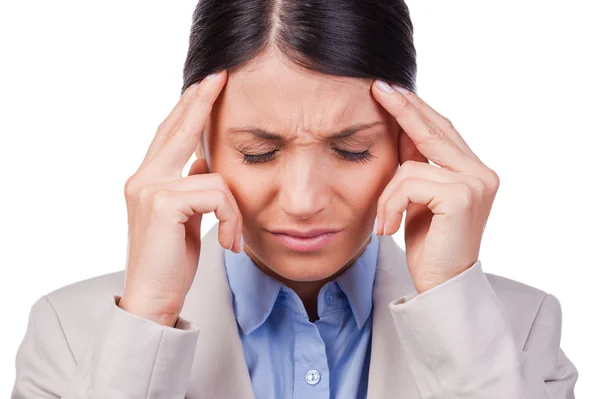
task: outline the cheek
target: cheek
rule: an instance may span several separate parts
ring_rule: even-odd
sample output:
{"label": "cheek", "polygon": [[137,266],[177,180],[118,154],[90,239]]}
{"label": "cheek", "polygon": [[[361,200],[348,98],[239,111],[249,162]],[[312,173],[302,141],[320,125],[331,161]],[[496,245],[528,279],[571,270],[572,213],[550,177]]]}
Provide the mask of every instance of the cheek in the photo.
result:
{"label": "cheek", "polygon": [[395,172],[395,168],[391,168],[386,164],[379,164],[367,166],[355,170],[342,178],[336,179],[338,186],[338,192],[343,192],[345,197],[345,202],[353,204],[353,208],[358,212],[362,210],[363,212],[370,207],[376,206],[379,197],[391,179]]}
{"label": "cheek", "polygon": [[337,182],[345,187],[344,191],[356,197],[364,198],[364,200],[368,201],[372,200],[374,196],[378,197],[385,188],[395,174],[399,166],[398,161],[398,154],[396,149],[396,144],[392,144],[392,138],[387,137],[385,141],[378,143],[370,149],[376,157],[367,163],[349,166],[339,170],[338,175],[332,178],[332,182]]}
{"label": "cheek", "polygon": [[269,194],[272,183],[261,182],[261,177],[250,168],[242,166],[235,159],[227,161],[223,157],[216,171],[223,177],[236,201],[238,207],[244,218],[244,224],[249,223],[256,218],[265,207],[268,201]]}

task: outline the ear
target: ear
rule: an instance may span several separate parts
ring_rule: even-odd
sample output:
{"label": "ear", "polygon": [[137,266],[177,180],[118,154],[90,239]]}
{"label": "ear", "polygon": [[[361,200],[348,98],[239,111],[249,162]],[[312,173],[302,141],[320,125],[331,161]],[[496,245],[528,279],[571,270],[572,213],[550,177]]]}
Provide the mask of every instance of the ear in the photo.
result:
{"label": "ear", "polygon": [[202,159],[205,161],[207,169],[205,173],[211,173],[211,167],[207,164],[209,164],[209,161],[206,156],[206,127],[203,132],[199,143],[197,147],[196,146],[195,154],[198,159]]}
{"label": "ear", "polygon": [[195,151],[195,154],[197,158],[204,158],[204,156],[202,148],[203,146],[201,142],[197,147]]}
{"label": "ear", "polygon": [[421,162],[428,163],[428,159],[418,150],[415,144],[412,140],[402,128],[400,131],[398,139],[399,145],[398,144],[399,164],[402,165],[405,161],[410,160]]}
{"label": "ear", "polygon": [[200,141],[195,151],[195,153],[198,158],[202,158],[206,159],[205,154],[206,132],[206,128],[205,126],[201,135]]}

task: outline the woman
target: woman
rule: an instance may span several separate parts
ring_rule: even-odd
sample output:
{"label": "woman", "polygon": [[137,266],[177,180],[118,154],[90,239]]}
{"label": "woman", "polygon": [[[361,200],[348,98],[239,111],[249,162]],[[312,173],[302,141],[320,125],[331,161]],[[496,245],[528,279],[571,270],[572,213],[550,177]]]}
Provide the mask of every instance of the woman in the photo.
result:
{"label": "woman", "polygon": [[[561,313],[559,300],[551,294],[503,277],[484,273],[478,255],[484,229],[499,183],[498,177],[473,152],[451,124],[415,94],[416,59],[408,10],[402,1],[238,1],[200,1],[194,15],[181,99],[159,128],[142,163],[125,185],[130,231],[127,270],[75,283],[42,296],[32,307],[27,331],[17,355],[17,374],[12,398],[451,398],[572,398],[578,371],[560,348]],[[212,211],[220,221],[200,240],[201,215]],[[400,229],[405,210],[406,253],[389,237]],[[184,178],[180,173],[194,152],[199,156]]]}

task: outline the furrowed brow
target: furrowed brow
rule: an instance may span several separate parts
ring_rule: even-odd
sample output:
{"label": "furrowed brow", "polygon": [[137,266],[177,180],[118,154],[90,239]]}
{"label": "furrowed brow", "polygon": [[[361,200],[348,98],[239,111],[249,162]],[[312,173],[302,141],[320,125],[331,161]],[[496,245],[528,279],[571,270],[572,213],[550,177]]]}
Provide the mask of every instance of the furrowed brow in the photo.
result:
{"label": "furrowed brow", "polygon": [[[327,135],[327,138],[331,140],[338,140],[350,137],[359,132],[376,126],[383,125],[384,121],[374,121],[376,122],[354,124],[341,130]],[[276,133],[252,126],[247,126],[245,127],[239,127],[228,128],[225,132],[233,134],[246,133],[252,134],[259,138],[267,140],[282,140],[286,138]]]}

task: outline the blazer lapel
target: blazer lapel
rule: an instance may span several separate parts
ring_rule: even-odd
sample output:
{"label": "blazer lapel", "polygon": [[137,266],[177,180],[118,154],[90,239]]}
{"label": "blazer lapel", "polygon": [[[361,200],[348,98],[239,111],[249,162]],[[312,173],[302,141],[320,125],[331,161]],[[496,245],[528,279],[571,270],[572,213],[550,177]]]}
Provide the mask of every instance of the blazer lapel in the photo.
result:
{"label": "blazer lapel", "polygon": [[415,290],[406,262],[405,251],[389,236],[380,236],[377,266],[373,294],[373,322],[371,359],[369,368],[367,399],[397,398],[401,397],[405,399],[420,399],[421,397],[413,380],[410,368],[403,355],[395,326],[389,307],[390,302],[409,294]]}
{"label": "blazer lapel", "polygon": [[[203,238],[198,270],[183,307],[181,316],[192,323],[200,330],[186,399],[211,398],[226,398],[255,399],[233,309],[231,292],[227,279],[223,258],[224,250],[217,241],[218,226],[214,225]],[[419,394],[401,350],[397,333],[389,308],[389,303],[415,290],[406,262],[405,253],[390,236],[380,236],[377,266],[373,294],[374,302],[371,359],[369,367],[368,399],[396,398],[401,394],[403,399],[420,399]]]}
{"label": "blazer lapel", "polygon": [[228,283],[223,259],[224,251],[218,241],[218,225],[214,225],[203,237],[198,270],[184,304],[181,316],[192,323],[200,330],[191,375],[190,383],[186,399],[224,398],[255,399],[248,370],[245,359],[232,304],[232,294]]}

